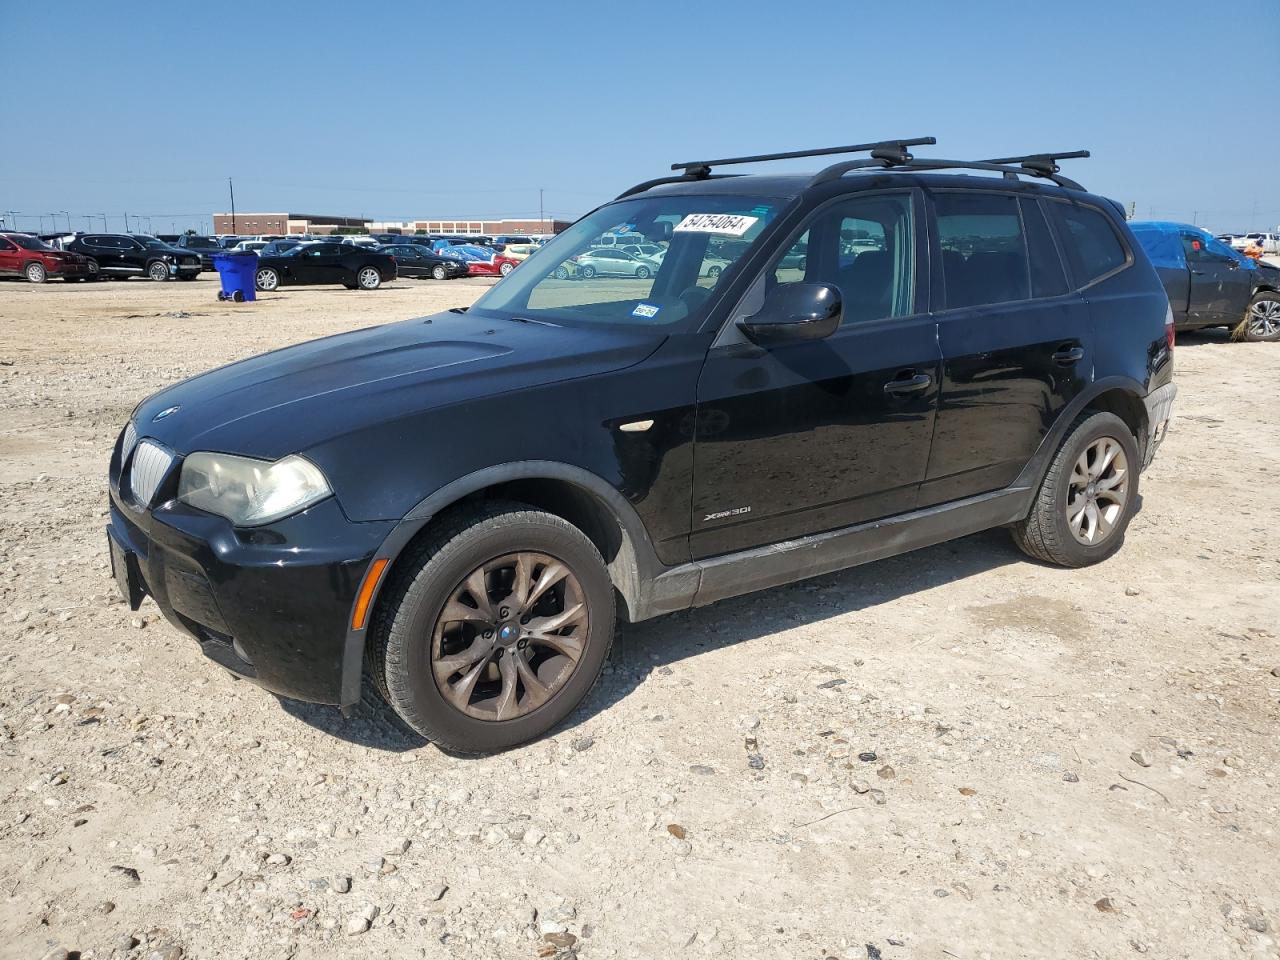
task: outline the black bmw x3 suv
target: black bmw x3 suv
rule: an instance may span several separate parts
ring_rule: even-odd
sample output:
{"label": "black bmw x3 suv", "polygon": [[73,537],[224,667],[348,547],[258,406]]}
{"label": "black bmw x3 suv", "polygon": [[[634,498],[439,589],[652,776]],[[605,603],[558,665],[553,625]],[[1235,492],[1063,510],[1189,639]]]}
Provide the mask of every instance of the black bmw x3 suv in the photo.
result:
{"label": "black bmw x3 suv", "polygon": [[[352,708],[369,681],[415,731],[462,752],[498,750],[540,735],[566,716],[597,680],[616,625],[771,587],[1003,525],[1031,557],[1071,568],[1102,561],[1118,549],[1138,501],[1139,476],[1165,434],[1174,397],[1170,308],[1159,278],[1113,202],[1085,192],[1047,155],[974,162],[917,159],[906,149],[924,138],[813,152],[872,152],[805,177],[712,174],[730,161],[675,165],[681,173],[639,185],[580,219],[470,307],[296,345],[191,378],[141,402],[110,457],[110,550],[117,583],[133,608],[147,595],[216,662],[284,696]],[[663,248],[651,277],[568,277],[558,268],[623,229]]]}

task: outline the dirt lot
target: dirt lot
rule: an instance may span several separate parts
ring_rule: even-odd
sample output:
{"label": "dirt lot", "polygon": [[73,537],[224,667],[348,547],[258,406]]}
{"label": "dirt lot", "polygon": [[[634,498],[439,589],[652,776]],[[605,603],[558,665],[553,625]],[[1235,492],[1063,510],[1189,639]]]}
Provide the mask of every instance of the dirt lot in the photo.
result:
{"label": "dirt lot", "polygon": [[103,543],[107,451],[138,398],[176,379],[277,345],[471,302],[481,284],[401,281],[375,294],[316,288],[281,292],[252,307],[216,304],[212,279],[190,284],[0,285],[0,957],[38,958],[58,946],[91,958],[539,957],[853,958],[1280,957],[1280,590],[1280,499],[1270,494],[1280,472],[1280,346],[1229,344],[1218,334],[1179,338],[1177,424],[1142,486],[1143,504],[1120,555],[1098,568],[1068,572],[1026,562],[1000,530],[818,580],[621,630],[611,665],[590,702],[554,737],[498,757],[462,760],[423,744],[379,711],[345,722],[335,710],[282,701],[210,664],[148,604],[136,615],[115,600]]}

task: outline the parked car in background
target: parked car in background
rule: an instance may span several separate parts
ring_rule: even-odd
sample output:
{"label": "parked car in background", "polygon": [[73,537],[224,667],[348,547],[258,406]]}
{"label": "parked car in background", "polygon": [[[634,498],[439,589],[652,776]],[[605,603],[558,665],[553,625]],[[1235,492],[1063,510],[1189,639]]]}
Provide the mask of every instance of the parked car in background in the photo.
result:
{"label": "parked car in background", "polygon": [[528,235],[497,235],[492,238],[492,243],[505,246],[511,244],[528,245],[534,242],[532,238]]}
{"label": "parked car in background", "polygon": [[175,245],[182,235],[178,234],[156,234],[156,238],[171,245]]}
{"label": "parked car in background", "polygon": [[661,266],[661,261],[628,253],[620,248],[616,249],[601,247],[588,249],[577,257],[577,276],[587,279],[597,276],[623,276],[646,279],[654,275]]}
{"label": "parked car in background", "polygon": [[173,279],[194,280],[202,270],[201,258],[196,252],[169,245],[152,236],[115,234],[80,234],[65,248],[88,257],[91,271],[105,278],[124,279],[136,276],[158,281]]}
{"label": "parked car in background", "polygon": [[307,242],[315,242],[296,238],[281,238],[274,240],[268,241],[265,246],[258,251],[259,257],[269,257],[282,255],[284,253]]}
{"label": "parked car in background", "polygon": [[439,280],[452,279],[468,276],[468,270],[465,262],[440,256],[424,245],[405,242],[401,243],[383,245],[377,248],[379,252],[392,255],[395,259],[398,276],[428,278]]}
{"label": "parked car in background", "polygon": [[516,258],[507,256],[494,250],[490,250],[490,256],[473,258],[466,261],[469,275],[476,276],[500,276],[504,277],[510,274],[522,261]]}
{"label": "parked car in background", "polygon": [[243,240],[236,244],[231,249],[237,251],[258,253],[268,246],[268,241],[256,240]]}
{"label": "parked car in background", "polygon": [[526,259],[539,249],[539,245],[532,243],[525,244],[513,243],[509,243],[504,245],[500,252],[503,256],[522,261]]}
{"label": "parked car in background", "polygon": [[223,247],[216,238],[211,237],[187,234],[180,237],[175,246],[179,248],[193,253],[199,256],[202,268],[206,270],[213,270],[212,254],[222,251]]}
{"label": "parked car in background", "polygon": [[350,289],[373,290],[397,278],[396,260],[391,256],[376,250],[366,250],[347,244],[332,242],[299,244],[280,255],[264,257],[260,254],[255,280],[257,290],[270,292],[282,286],[330,284],[340,284]]}
{"label": "parked car in background", "polygon": [[14,232],[0,232],[0,277],[22,277],[33,283],[42,283],[49,279],[61,279],[65,281],[88,280],[92,275],[88,259],[78,253],[56,249],[37,237],[29,234]]}
{"label": "parked car in background", "polygon": [[666,252],[666,247],[660,244],[647,243],[630,244],[619,247],[618,249],[637,257],[655,260],[660,263]]}
{"label": "parked car in background", "polygon": [[1244,250],[1251,246],[1256,246],[1261,250],[1262,254],[1267,255],[1280,253],[1280,234],[1265,232],[1253,232],[1236,236],[1230,245],[1237,249]]}
{"label": "parked car in background", "polygon": [[1162,280],[1170,303],[1176,330],[1190,330],[1219,326],[1231,328],[1237,338],[1252,341],[1280,341],[1280,269],[1254,260],[1222,242],[1204,230],[1189,224],[1163,221],[1134,221],[1130,227]]}

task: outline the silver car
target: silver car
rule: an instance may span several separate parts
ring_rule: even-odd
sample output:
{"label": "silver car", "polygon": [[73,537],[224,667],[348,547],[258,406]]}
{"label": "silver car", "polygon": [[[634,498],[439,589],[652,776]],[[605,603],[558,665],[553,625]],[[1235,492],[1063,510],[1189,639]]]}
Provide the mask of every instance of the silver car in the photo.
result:
{"label": "silver car", "polygon": [[619,249],[601,248],[594,248],[577,257],[577,276],[588,279],[597,276],[622,276],[646,279],[655,274],[659,268],[660,262],[650,258],[637,256]]}

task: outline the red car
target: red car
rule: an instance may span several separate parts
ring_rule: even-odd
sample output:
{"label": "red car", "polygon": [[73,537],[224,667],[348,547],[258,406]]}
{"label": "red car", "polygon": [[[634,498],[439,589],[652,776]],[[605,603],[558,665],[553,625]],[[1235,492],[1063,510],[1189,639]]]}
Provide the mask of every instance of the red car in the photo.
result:
{"label": "red car", "polygon": [[88,258],[72,252],[56,250],[34,236],[23,233],[7,232],[0,234],[0,276],[21,276],[34,283],[42,283],[51,278],[60,278],[68,281],[89,279],[93,275]]}
{"label": "red car", "polygon": [[488,260],[471,260],[467,262],[469,276],[506,276],[523,261],[496,253]]}

